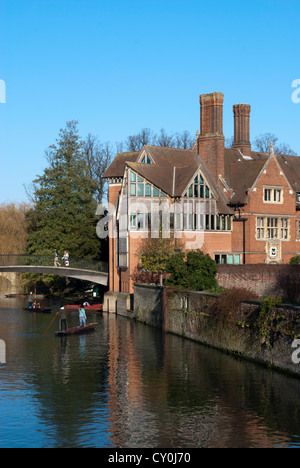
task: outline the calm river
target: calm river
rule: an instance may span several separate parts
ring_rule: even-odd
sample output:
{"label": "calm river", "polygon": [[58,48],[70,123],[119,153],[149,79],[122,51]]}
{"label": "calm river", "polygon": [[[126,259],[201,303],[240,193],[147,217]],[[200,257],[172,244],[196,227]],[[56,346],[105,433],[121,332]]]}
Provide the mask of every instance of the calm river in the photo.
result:
{"label": "calm river", "polygon": [[[42,336],[58,308],[54,304],[52,315],[34,314],[23,311],[23,301],[12,299],[0,300],[0,339],[6,343],[6,364],[0,364],[0,447],[72,448],[77,447],[124,448],[274,447],[300,447],[300,380],[236,358],[179,337],[162,334],[159,330],[113,315],[88,315],[88,322],[100,322],[96,331],[86,335],[57,338],[53,333],[58,327],[57,320],[46,336]],[[72,325],[77,325],[77,314],[72,314],[69,319]]]}

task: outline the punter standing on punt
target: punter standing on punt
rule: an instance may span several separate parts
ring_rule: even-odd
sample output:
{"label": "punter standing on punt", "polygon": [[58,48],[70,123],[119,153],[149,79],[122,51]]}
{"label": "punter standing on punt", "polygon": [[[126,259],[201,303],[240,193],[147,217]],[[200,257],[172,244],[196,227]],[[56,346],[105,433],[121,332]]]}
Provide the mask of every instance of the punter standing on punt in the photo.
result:
{"label": "punter standing on punt", "polygon": [[63,306],[62,308],[61,306],[59,314],[60,318],[60,331],[67,330],[68,328],[66,312]]}
{"label": "punter standing on punt", "polygon": [[86,319],[87,319],[85,311],[84,306],[80,305],[79,309],[79,313],[80,327],[85,326],[86,326]]}

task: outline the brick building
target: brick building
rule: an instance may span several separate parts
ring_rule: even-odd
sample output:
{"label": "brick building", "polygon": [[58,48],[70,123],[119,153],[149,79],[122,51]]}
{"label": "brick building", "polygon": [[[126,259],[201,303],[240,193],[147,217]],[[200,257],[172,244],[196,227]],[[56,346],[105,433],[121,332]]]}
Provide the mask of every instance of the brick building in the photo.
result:
{"label": "brick building", "polygon": [[109,290],[128,293],[133,291],[132,274],[138,262],[140,239],[151,235],[156,237],[161,225],[166,238],[171,233],[182,242],[187,250],[200,248],[211,256],[218,263],[238,264],[269,263],[287,263],[292,256],[299,253],[300,235],[300,157],[274,154],[272,144],[269,153],[260,153],[251,151],[250,134],[250,106],[245,104],[233,105],[234,123],[234,142],[231,149],[225,149],[223,130],[223,93],[216,92],[200,96],[200,130],[192,150],[150,146],[144,146],[141,151],[118,154],[104,175],[109,181],[109,202],[110,206],[109,247],[110,251]]}

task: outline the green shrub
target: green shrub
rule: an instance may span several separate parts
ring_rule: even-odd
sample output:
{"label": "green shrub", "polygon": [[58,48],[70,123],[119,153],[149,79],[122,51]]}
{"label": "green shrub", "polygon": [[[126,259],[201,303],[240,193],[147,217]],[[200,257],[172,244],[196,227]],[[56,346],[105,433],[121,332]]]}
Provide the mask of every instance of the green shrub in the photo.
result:
{"label": "green shrub", "polygon": [[186,289],[200,291],[213,289],[217,288],[216,274],[217,272],[217,266],[210,256],[199,250],[195,251],[190,251],[186,254],[181,252],[173,254],[167,263],[166,270],[170,275],[166,282],[166,285],[181,287],[182,289]]}

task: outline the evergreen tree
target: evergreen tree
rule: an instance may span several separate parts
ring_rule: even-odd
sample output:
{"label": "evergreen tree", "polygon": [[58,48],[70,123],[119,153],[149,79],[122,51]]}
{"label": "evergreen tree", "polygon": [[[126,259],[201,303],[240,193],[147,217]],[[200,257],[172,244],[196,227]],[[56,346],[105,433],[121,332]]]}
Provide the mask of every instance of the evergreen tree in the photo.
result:
{"label": "evergreen tree", "polygon": [[83,154],[82,142],[79,138],[76,120],[66,123],[66,128],[60,131],[56,144],[50,146],[46,152],[48,163],[43,175],[39,176],[34,180],[33,209],[27,214],[28,230],[28,253],[42,255],[54,255],[54,249],[58,249],[62,253],[65,249],[69,252],[71,257],[94,259],[101,259],[101,244],[96,234],[96,225],[99,219],[95,216],[97,204],[95,197],[96,183],[90,178],[86,160]]}

